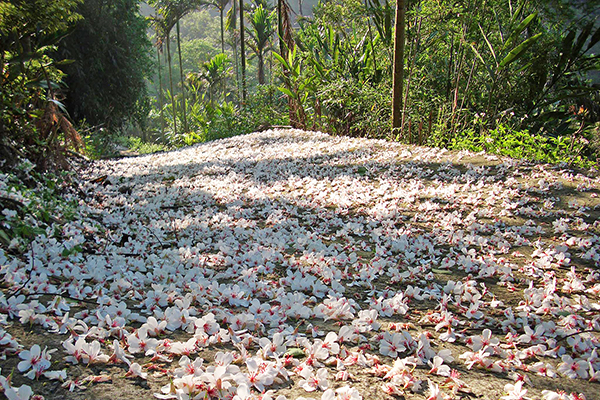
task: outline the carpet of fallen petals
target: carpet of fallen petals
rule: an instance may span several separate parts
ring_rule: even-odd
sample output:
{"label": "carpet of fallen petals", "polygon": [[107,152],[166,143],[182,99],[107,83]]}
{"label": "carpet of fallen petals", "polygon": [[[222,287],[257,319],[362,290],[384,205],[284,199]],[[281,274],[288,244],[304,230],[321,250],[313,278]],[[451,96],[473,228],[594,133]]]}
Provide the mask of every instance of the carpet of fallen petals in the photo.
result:
{"label": "carpet of fallen petals", "polygon": [[59,226],[64,241],[40,235],[20,257],[0,248],[0,273],[4,285],[0,297],[0,390],[9,399],[332,399],[545,399],[600,399],[600,180],[592,173],[488,155],[401,145],[382,141],[338,137],[292,130],[278,130],[246,135],[155,155],[94,162],[81,169],[77,219]]}

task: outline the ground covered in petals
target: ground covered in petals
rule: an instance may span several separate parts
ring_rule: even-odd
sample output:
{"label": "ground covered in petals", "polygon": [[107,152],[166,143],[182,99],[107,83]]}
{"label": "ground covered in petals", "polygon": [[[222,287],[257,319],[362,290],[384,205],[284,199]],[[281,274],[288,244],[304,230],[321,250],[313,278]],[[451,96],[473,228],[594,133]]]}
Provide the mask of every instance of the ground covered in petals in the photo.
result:
{"label": "ground covered in petals", "polygon": [[[37,395],[49,399],[393,399],[600,399],[600,198],[600,180],[594,173],[482,154],[407,146],[376,140],[344,138],[292,130],[277,130],[241,136],[161,154],[95,162],[80,170],[80,189],[70,197],[79,202],[76,219],[67,223],[54,222],[23,252],[0,248],[0,275],[3,281],[0,299],[0,388],[8,399],[29,399]],[[0,179],[0,195],[19,201],[23,199]],[[7,219],[20,217],[10,210],[2,211]]]}

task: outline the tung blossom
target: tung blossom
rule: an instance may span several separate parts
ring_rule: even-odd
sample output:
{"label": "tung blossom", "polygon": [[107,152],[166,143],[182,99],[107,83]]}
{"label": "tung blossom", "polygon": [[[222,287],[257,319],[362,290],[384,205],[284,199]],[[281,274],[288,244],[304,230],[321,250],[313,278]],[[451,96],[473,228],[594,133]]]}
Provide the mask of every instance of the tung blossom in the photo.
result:
{"label": "tung blossom", "polygon": [[501,397],[500,400],[525,400],[530,398],[525,397],[527,390],[522,388],[523,382],[519,381],[514,384],[506,384],[504,389],[507,395]]}
{"label": "tung blossom", "polygon": [[22,360],[17,367],[20,372],[24,372],[32,369],[25,375],[31,379],[37,378],[45,372],[51,365],[50,361],[51,357],[50,353],[46,348],[42,351],[39,345],[35,344],[28,350],[24,350],[19,353],[19,357]]}
{"label": "tung blossom", "polygon": [[312,368],[304,368],[299,374],[303,379],[298,382],[298,385],[302,387],[305,391],[311,392],[317,389],[324,391],[328,389],[329,385],[328,379],[329,373],[326,368],[321,368],[314,374]]}

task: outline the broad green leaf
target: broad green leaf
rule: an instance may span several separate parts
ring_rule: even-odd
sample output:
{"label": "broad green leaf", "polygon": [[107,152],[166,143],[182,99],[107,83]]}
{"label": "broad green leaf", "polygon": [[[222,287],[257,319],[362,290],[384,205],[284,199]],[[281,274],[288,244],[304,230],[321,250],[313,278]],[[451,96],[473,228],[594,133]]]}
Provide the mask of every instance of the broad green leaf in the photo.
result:
{"label": "broad green leaf", "polygon": [[563,41],[562,46],[561,57],[555,69],[553,76],[556,77],[564,68],[571,56],[572,52],[572,46],[576,36],[575,30],[571,30],[567,35]]}
{"label": "broad green leaf", "polygon": [[59,108],[64,114],[68,115],[68,112],[64,104],[61,102],[57,100],[53,99],[49,99],[49,101],[53,103],[59,107]]}
{"label": "broad green leaf", "polygon": [[508,55],[499,63],[499,68],[503,68],[507,66],[518,59],[542,36],[542,33],[538,33],[538,34],[526,40],[516,47],[510,51]]}
{"label": "broad green leaf", "polygon": [[10,244],[11,241],[10,238],[4,230],[0,229],[0,239],[2,239],[7,245]]}
{"label": "broad green leaf", "polygon": [[[511,23],[513,23],[513,25],[520,16],[521,15],[523,10],[526,3],[525,0],[523,3],[522,1],[516,11],[512,14],[511,19]],[[511,13],[512,11],[512,6],[511,8]]]}
{"label": "broad green leaf", "polygon": [[293,98],[295,98],[295,95],[288,89],[284,87],[278,87],[278,91],[279,90],[285,94]]}
{"label": "broad green leaf", "polygon": [[519,36],[531,23],[537,16],[537,12],[531,14],[520,23],[515,29],[511,35],[505,43],[503,49],[507,49],[513,45],[516,41]]}
{"label": "broad green leaf", "polygon": [[589,37],[594,26],[594,20],[587,25],[583,28],[574,46],[573,47],[573,57],[578,57],[581,50]]}
{"label": "broad green leaf", "polygon": [[287,70],[291,70],[291,68],[288,62],[282,57],[278,54],[274,52],[271,54],[273,54],[278,62]]}
{"label": "broad green leaf", "polygon": [[305,92],[301,100],[300,101],[301,105],[304,105],[306,102],[308,98],[309,93],[307,92]]}
{"label": "broad green leaf", "polygon": [[473,51],[477,57],[485,67],[492,78],[495,78],[495,72],[490,68],[489,67],[485,61],[482,56],[473,44],[470,43],[470,46]]}
{"label": "broad green leaf", "polygon": [[590,41],[586,50],[586,52],[588,51],[599,42],[600,42],[600,27],[599,27],[592,36],[591,40]]}
{"label": "broad green leaf", "polygon": [[284,354],[287,356],[291,356],[295,358],[300,358],[305,357],[306,354],[305,353],[302,349],[298,348],[291,348]]}
{"label": "broad green leaf", "polygon": [[550,105],[567,99],[580,98],[583,96],[589,96],[593,92],[597,91],[597,89],[593,87],[573,87],[568,89],[572,90],[568,93],[553,97],[546,101],[540,104],[537,108],[543,108]]}
{"label": "broad green leaf", "polygon": [[517,73],[520,73],[526,70],[532,66],[533,64],[532,62],[528,62],[527,64],[518,70],[517,69]]}

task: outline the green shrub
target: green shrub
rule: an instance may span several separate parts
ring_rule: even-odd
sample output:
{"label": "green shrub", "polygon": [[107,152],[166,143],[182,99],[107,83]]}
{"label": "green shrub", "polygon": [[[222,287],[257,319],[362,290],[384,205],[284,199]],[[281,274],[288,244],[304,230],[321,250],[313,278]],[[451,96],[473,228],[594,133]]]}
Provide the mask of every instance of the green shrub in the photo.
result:
{"label": "green shrub", "polygon": [[517,158],[521,158],[551,163],[567,163],[577,165],[581,167],[591,167],[598,163],[595,157],[586,156],[584,152],[590,147],[590,143],[585,137],[563,136],[554,136],[531,133],[527,130],[520,130],[512,128],[505,124],[499,124],[496,128],[479,134],[472,128],[462,131],[451,140],[448,146],[451,149],[464,149],[476,152],[482,151]]}
{"label": "green shrub", "polygon": [[341,80],[329,84],[320,90],[317,95],[322,104],[322,116],[315,116],[317,124],[321,129],[329,133],[348,136],[382,138],[387,137],[391,127],[391,100],[387,89],[382,85],[375,87],[352,80]]}
{"label": "green shrub", "polygon": [[39,235],[44,235],[62,239],[62,233],[59,226],[75,218],[78,202],[74,199],[69,200],[66,194],[71,183],[71,174],[64,172],[57,174],[36,172],[34,164],[26,160],[22,161],[8,172],[0,173],[0,244],[7,247],[15,252],[22,253],[26,251],[29,243]]}

